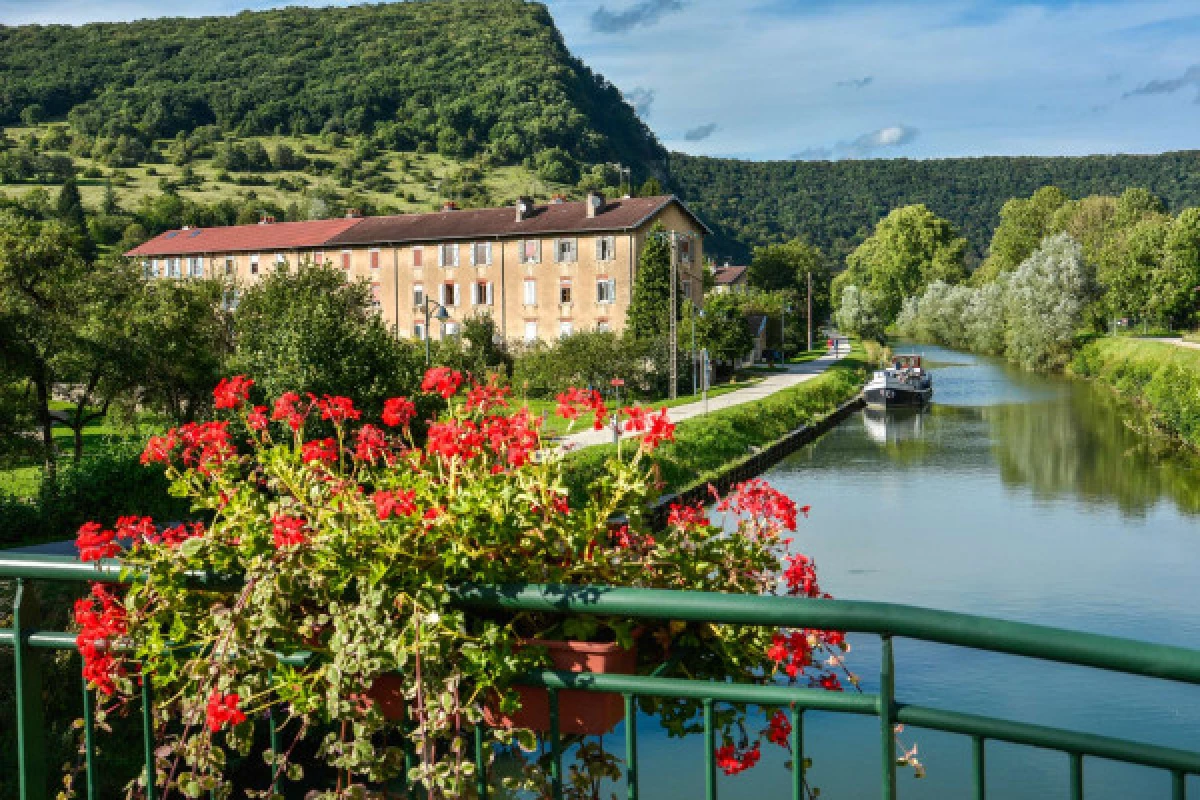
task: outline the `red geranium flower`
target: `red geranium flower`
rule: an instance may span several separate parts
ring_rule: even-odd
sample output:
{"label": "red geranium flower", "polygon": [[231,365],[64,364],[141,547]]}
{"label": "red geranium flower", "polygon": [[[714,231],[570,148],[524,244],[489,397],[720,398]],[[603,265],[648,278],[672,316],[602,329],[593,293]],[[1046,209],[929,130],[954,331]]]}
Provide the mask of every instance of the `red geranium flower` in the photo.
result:
{"label": "red geranium flower", "polygon": [[217,409],[236,409],[248,398],[250,388],[254,385],[254,381],[241,375],[226,379],[222,379],[214,390],[215,405]]}
{"label": "red geranium flower", "polygon": [[116,535],[114,531],[104,529],[98,522],[87,522],[78,529],[76,543],[80,560],[87,562],[117,556],[121,551],[121,547],[116,541]]}
{"label": "red geranium flower", "polygon": [[212,732],[220,731],[226,725],[237,725],[246,720],[246,716],[238,707],[241,699],[237,693],[222,694],[215,687],[209,697],[206,713],[207,725]]}
{"label": "red geranium flower", "polygon": [[415,404],[406,397],[396,397],[386,400],[382,417],[382,422],[391,427],[408,426],[416,414]]}
{"label": "red geranium flower", "polygon": [[416,512],[415,491],[411,490],[402,490],[394,492],[382,490],[375,493],[373,497],[379,520],[385,520],[395,515],[410,516]]}
{"label": "red geranium flower", "polygon": [[306,463],[317,462],[331,464],[338,462],[338,452],[336,440],[332,438],[327,438],[304,442],[302,449],[302,461]]}
{"label": "red geranium flower", "polygon": [[316,400],[316,404],[320,411],[321,418],[339,424],[347,419],[357,421],[361,416],[361,411],[354,408],[353,402],[349,397],[324,395],[322,399]]}
{"label": "red geranium flower", "polygon": [[308,541],[308,531],[306,521],[302,519],[286,515],[277,515],[272,518],[274,546],[278,549],[303,545]]}
{"label": "red geranium flower", "polygon": [[463,378],[462,374],[447,367],[435,367],[428,370],[425,375],[421,387],[422,392],[439,394],[443,399],[448,399],[457,393],[458,389],[462,382]]}

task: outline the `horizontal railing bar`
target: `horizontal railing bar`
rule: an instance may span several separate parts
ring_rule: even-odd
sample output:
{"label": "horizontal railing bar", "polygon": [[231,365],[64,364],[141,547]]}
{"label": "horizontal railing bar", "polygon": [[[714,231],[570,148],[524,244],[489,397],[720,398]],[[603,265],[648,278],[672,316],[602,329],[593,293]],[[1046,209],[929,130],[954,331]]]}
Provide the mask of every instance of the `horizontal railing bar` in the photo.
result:
{"label": "horizontal railing bar", "polygon": [[[74,556],[62,555],[16,554],[0,552],[0,579],[17,578],[70,582],[128,583],[140,580],[143,573],[125,567],[119,560],[111,559],[89,562],[81,562]],[[227,588],[240,586],[242,582],[237,576],[221,576],[208,571],[186,571],[185,575],[199,588]]]}
{"label": "horizontal railing bar", "polygon": [[1200,684],[1200,651],[1122,638],[904,605],[861,601],[823,600],[652,589],[540,585],[484,586],[448,587],[460,605],[515,610],[620,616],[776,627],[798,627],[899,636],[1171,680]]}
{"label": "horizontal railing bar", "polygon": [[[73,633],[50,631],[38,631],[27,633],[24,638],[29,647],[44,649],[71,650],[77,649],[77,635]],[[290,666],[306,666],[313,658],[313,654],[308,651],[298,651],[288,654],[274,653],[278,662]],[[15,640],[15,636],[13,630],[9,628],[0,628],[0,646],[12,646]],[[197,649],[180,646],[176,652]]]}
{"label": "horizontal railing bar", "polygon": [[981,737],[1034,747],[1193,774],[1200,774],[1200,753],[1151,744],[1052,727],[912,705],[898,704],[896,717],[899,722],[911,726]]}
{"label": "horizontal railing bar", "polygon": [[871,694],[833,692],[821,689],[775,685],[741,684],[635,675],[563,672],[551,670],[538,670],[521,677],[520,684],[556,689],[578,689],[597,692],[668,698],[703,700],[708,699],[725,702],[774,707],[794,706],[798,708],[868,715],[878,715],[878,696]]}

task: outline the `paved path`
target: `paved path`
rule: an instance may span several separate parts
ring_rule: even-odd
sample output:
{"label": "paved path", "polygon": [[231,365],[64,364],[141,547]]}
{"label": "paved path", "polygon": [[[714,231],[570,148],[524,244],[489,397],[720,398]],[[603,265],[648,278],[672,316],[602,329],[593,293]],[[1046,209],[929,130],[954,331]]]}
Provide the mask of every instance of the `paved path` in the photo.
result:
{"label": "paved path", "polygon": [[[760,400],[780,391],[810,380],[825,371],[829,366],[849,354],[850,345],[842,341],[837,350],[802,364],[788,365],[786,372],[772,373],[755,385],[710,398],[707,403],[707,410],[711,412]],[[611,443],[614,439],[611,427],[599,431],[585,430],[563,437],[558,444],[562,447],[574,450],[599,444]],[[698,401],[668,409],[669,418],[674,423],[704,415],[706,403]],[[622,434],[627,438],[632,434]],[[646,407],[654,407],[653,403]]]}
{"label": "paved path", "polygon": [[1200,342],[1190,342],[1178,337],[1171,338],[1167,337],[1150,337],[1149,340],[1173,345],[1179,347],[1191,349],[1200,349]]}

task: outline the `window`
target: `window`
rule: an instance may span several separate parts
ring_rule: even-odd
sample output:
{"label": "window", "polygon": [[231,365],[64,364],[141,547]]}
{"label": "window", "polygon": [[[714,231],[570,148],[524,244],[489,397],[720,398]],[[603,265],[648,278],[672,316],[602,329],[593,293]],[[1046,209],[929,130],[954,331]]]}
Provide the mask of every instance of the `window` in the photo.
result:
{"label": "window", "polygon": [[180,277],[180,267],[178,258],[170,258],[168,261],[168,271],[169,277],[174,278]]}
{"label": "window", "polygon": [[198,256],[191,258],[191,276],[202,278],[204,274],[203,258]]}
{"label": "window", "polygon": [[572,286],[570,280],[563,280],[560,285],[560,303],[565,304],[570,304],[572,301]]}
{"label": "window", "polygon": [[369,251],[369,265],[371,269],[380,269],[380,249],[374,248]]}
{"label": "window", "polygon": [[473,294],[472,303],[475,305],[487,305],[489,306],[493,304],[493,284],[489,281],[480,281],[473,284]]}
{"label": "window", "polygon": [[424,340],[425,336],[424,323],[420,322],[414,323],[414,336],[419,340]]}
{"label": "window", "polygon": [[537,304],[536,281],[532,279],[525,279],[523,286],[523,303],[527,306],[534,306]]}
{"label": "window", "polygon": [[152,259],[150,263],[150,273],[151,277],[160,277],[160,259]]}
{"label": "window", "polygon": [[321,250],[317,250],[313,255],[312,260],[314,264],[319,265],[324,265],[325,261],[325,253]]}
{"label": "window", "polygon": [[445,267],[458,267],[458,244],[444,244],[439,246],[439,265]]}
{"label": "window", "polygon": [[471,249],[471,265],[480,266],[490,265],[492,260],[491,249],[491,242],[480,242],[472,244]]}
{"label": "window", "polygon": [[423,246],[415,246],[412,250],[412,263],[413,267],[423,267]]}
{"label": "window", "polygon": [[527,342],[532,342],[537,341],[538,337],[537,322],[534,320],[526,320],[524,327],[524,340]]}
{"label": "window", "polygon": [[451,282],[447,282],[440,285],[440,293],[441,291],[440,301],[443,306],[459,306],[459,288],[457,283]]}
{"label": "window", "polygon": [[610,332],[611,329],[609,321],[605,319],[597,320],[597,332],[605,333]]}
{"label": "window", "polygon": [[616,259],[616,243],[615,236],[601,236],[596,239],[596,257],[597,261],[610,261]]}
{"label": "window", "polygon": [[425,300],[423,284],[414,284],[413,289],[413,307],[420,307],[425,305]]}
{"label": "window", "polygon": [[541,240],[520,240],[519,247],[519,262],[527,264],[541,263]]}
{"label": "window", "polygon": [[683,294],[685,298],[691,298],[692,296],[691,290],[692,282],[690,279],[683,279],[682,284]]}
{"label": "window", "polygon": [[228,256],[225,258],[224,269],[225,276],[230,276],[234,275],[235,269],[235,261],[233,257]]}
{"label": "window", "polygon": [[598,304],[610,304],[615,302],[615,280],[610,278],[598,278],[596,284],[597,292],[596,296]]}
{"label": "window", "polygon": [[691,240],[687,238],[681,238],[679,242],[679,254],[681,261],[690,263],[692,250],[691,246],[692,244]]}
{"label": "window", "polygon": [[371,284],[372,304],[377,308],[382,308],[382,289],[379,283],[376,282]]}
{"label": "window", "polygon": [[352,254],[350,250],[342,250],[340,260],[342,269],[349,271],[352,265]]}
{"label": "window", "polygon": [[275,253],[275,266],[280,267],[286,265],[287,261],[285,253]]}
{"label": "window", "polygon": [[260,257],[259,254],[252,254],[250,257],[250,271],[251,275],[257,275],[259,272],[259,261]]}
{"label": "window", "polygon": [[149,260],[144,260],[142,263],[142,268],[144,280],[153,277],[151,263]]}
{"label": "window", "polygon": [[455,322],[446,322],[444,325],[444,331],[446,336],[455,336],[459,334],[459,325]]}
{"label": "window", "polygon": [[555,250],[557,263],[573,263],[577,261],[577,240],[573,238],[556,239],[556,246]]}
{"label": "window", "polygon": [[569,320],[561,320],[559,327],[559,336],[561,337],[570,336],[573,332],[573,323]]}

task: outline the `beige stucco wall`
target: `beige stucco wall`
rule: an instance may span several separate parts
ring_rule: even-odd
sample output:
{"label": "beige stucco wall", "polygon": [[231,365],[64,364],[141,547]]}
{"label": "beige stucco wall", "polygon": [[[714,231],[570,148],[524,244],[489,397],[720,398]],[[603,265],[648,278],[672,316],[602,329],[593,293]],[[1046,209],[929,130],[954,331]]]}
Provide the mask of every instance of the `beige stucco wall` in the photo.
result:
{"label": "beige stucco wall", "polygon": [[[440,301],[438,285],[450,282],[459,284],[458,305],[447,303],[451,323],[459,324],[476,313],[491,312],[498,331],[510,342],[524,341],[527,321],[536,323],[538,339],[551,340],[559,336],[564,322],[570,322],[572,332],[597,330],[602,324],[617,333],[623,331],[642,245],[654,223],[692,236],[691,260],[680,260],[681,279],[687,283],[693,303],[703,303],[703,243],[700,229],[678,206],[670,205],[633,233],[576,234],[576,262],[556,263],[554,255],[558,237],[539,237],[542,252],[538,263],[522,264],[519,256],[522,239],[482,240],[492,242],[491,264],[471,265],[471,242],[458,242],[458,267],[440,267],[437,241],[414,245],[345,248],[350,252],[350,279],[365,279],[373,285],[383,319],[403,337],[415,337],[415,323],[424,323],[424,309],[414,305],[414,287],[421,284],[427,297]],[[251,274],[252,253],[216,253],[203,256],[206,277],[230,278],[241,287],[257,282],[275,263],[276,251],[258,253],[259,274]],[[335,266],[342,266],[342,248],[288,250],[282,253],[289,266],[321,257]],[[473,303],[472,285],[478,282],[492,282],[492,305]],[[613,259],[597,260],[596,241],[599,236],[611,237],[615,246]],[[615,281],[615,302],[597,303],[597,281]],[[524,303],[524,280],[536,281],[536,304]],[[572,303],[560,303],[560,291],[566,279],[571,283]],[[435,321],[431,327],[434,339],[442,336],[442,326]],[[422,266],[414,265],[414,251],[421,248]],[[371,268],[371,250],[378,250],[377,268]],[[232,259],[233,274],[226,273],[226,259]],[[186,277],[186,260],[180,260]]]}

